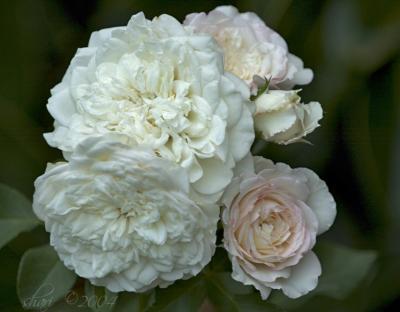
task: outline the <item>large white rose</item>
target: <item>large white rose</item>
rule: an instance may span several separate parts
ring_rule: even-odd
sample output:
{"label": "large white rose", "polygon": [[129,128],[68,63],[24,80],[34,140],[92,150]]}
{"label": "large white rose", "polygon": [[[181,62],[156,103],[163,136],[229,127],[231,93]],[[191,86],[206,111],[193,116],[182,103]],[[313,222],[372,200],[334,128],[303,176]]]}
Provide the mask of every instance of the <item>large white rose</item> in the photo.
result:
{"label": "large white rose", "polygon": [[50,232],[51,244],[55,248],[64,264],[82,277],[89,279],[93,284],[107,287],[111,291],[130,291],[141,292],[156,286],[166,287],[178,279],[190,277],[197,274],[210,260],[214,252],[219,208],[192,201],[189,195],[190,185],[186,170],[171,161],[158,157],[152,152],[130,147],[104,138],[86,138],[72,154],[68,163],[62,162],[48,165],[46,172],[36,180],[33,208],[38,217],[45,222],[46,230]]}
{"label": "large white rose", "polygon": [[295,298],[304,295],[316,287],[321,270],[319,260],[312,250],[316,241],[316,236],[328,230],[334,221],[336,214],[336,207],[335,202],[326,185],[313,171],[303,168],[293,169],[282,163],[275,164],[271,161],[260,157],[255,157],[255,173],[248,170],[242,174],[239,178],[235,178],[224,194],[223,199],[225,207],[222,218],[224,226],[224,245],[232,261],[232,278],[247,285],[254,285],[260,292],[264,300],[268,297],[272,289],[281,289],[288,297]]}
{"label": "large white rose", "polygon": [[310,83],[313,77],[312,70],[304,68],[302,60],[296,56],[288,52],[288,48],[284,39],[276,32],[267,26],[256,14],[251,12],[241,13],[233,6],[220,6],[206,14],[204,13],[193,13],[188,15],[183,23],[192,27],[198,32],[208,33],[214,36],[224,51],[226,70],[233,73],[247,82],[250,86],[254,86],[253,81],[254,76],[270,79],[270,85],[273,87],[286,88],[291,88],[298,83],[302,85]]}
{"label": "large white rose", "polygon": [[110,133],[117,139],[131,146],[146,145],[161,157],[175,162],[188,169],[190,181],[196,191],[204,195],[221,194],[225,186],[231,181],[233,165],[247,154],[254,139],[253,121],[249,107],[249,91],[245,83],[232,75],[224,72],[223,55],[212,36],[192,33],[171,16],[163,15],[149,22],[142,13],[133,16],[126,27],[104,29],[92,34],[88,46],[77,51],[61,83],[51,90],[52,95],[48,102],[48,110],[55,119],[55,131],[44,135],[49,144],[62,150],[67,159],[79,142],[91,135]]}

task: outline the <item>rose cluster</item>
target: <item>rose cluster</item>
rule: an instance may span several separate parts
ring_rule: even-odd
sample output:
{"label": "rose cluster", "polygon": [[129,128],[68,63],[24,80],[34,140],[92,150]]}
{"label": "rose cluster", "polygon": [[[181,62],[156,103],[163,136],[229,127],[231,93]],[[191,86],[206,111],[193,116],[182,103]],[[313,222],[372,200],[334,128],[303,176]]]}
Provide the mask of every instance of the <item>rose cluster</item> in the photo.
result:
{"label": "rose cluster", "polygon": [[251,155],[250,151],[256,135],[268,142],[287,144],[300,141],[317,127],[322,116],[322,108],[318,102],[303,104],[295,86],[308,84],[313,78],[312,70],[304,68],[301,59],[290,53],[284,39],[269,27],[254,13],[239,13],[235,7],[221,6],[208,13],[190,13],[183,23],[166,14],[148,21],[142,13],[134,15],[126,26],[105,29],[92,33],[87,47],[78,49],[61,82],[52,89],[47,107],[54,120],[54,131],[44,135],[48,144],[61,150],[65,160],[48,166],[45,173],[36,180],[33,208],[50,234],[50,242],[66,266],[95,285],[104,286],[114,292],[124,291],[141,292],[158,286],[166,287],[179,279],[186,279],[198,274],[211,260],[217,244],[217,225],[219,221],[224,228],[223,244],[232,262],[232,278],[247,285],[253,285],[265,300],[272,289],[280,289],[289,297],[296,298],[315,288],[322,269],[313,249],[318,235],[326,231],[333,223],[336,213],[335,203],[325,183],[312,171],[302,168],[293,169],[286,165]]}

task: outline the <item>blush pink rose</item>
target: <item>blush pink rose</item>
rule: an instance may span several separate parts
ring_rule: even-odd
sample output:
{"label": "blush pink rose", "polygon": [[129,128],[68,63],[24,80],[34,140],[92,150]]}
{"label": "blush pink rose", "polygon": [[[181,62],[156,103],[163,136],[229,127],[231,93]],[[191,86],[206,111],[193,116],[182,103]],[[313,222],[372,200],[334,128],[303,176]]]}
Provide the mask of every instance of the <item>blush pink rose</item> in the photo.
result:
{"label": "blush pink rose", "polygon": [[255,87],[253,80],[254,76],[270,79],[270,86],[286,89],[290,89],[295,85],[302,85],[310,83],[313,77],[312,70],[304,68],[302,60],[289,52],[285,40],[276,32],[267,26],[256,14],[251,12],[241,13],[233,6],[220,6],[208,13],[194,13],[187,15],[184,24],[188,26],[193,27],[194,31],[211,34],[219,44],[224,52],[225,69],[248,83],[251,87]]}
{"label": "blush pink rose", "polygon": [[336,207],[335,202],[326,185],[313,171],[303,168],[293,169],[282,163],[275,164],[271,161],[260,157],[254,157],[255,173],[245,173],[233,181],[224,194],[223,201],[225,207],[222,219],[224,226],[224,245],[232,261],[232,278],[247,285],[252,285],[259,290],[264,300],[269,296],[271,289],[281,289],[289,298],[296,298],[304,295],[316,287],[321,270],[320,262],[312,250],[315,244],[317,235],[327,231],[332,224],[336,215]]}

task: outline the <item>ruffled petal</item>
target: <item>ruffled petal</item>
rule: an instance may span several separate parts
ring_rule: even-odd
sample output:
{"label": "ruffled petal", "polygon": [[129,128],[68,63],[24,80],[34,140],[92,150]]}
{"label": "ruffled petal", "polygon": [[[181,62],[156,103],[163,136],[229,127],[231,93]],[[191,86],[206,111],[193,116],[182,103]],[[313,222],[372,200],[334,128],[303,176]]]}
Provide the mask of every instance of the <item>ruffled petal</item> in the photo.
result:
{"label": "ruffled petal", "polygon": [[306,168],[298,168],[294,170],[303,173],[307,178],[307,185],[309,186],[310,192],[309,198],[306,201],[308,205],[313,211],[317,217],[318,221],[318,235],[326,231],[330,228],[334,221],[336,216],[336,205],[335,201],[328,188],[325,182],[320,179],[314,172]]}
{"label": "ruffled petal", "polygon": [[281,279],[275,284],[273,288],[281,288],[285,295],[289,297],[294,299],[304,295],[310,292],[317,286],[318,282],[318,278],[321,274],[321,265],[317,257],[314,252],[310,251],[303,258],[297,265],[293,267],[289,278],[285,279]]}

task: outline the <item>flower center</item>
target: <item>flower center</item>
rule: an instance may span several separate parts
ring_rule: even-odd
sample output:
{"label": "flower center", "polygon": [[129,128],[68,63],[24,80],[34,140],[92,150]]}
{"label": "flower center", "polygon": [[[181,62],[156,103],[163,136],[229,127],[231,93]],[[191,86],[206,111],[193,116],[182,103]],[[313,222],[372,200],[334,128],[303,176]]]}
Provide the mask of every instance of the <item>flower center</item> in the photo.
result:
{"label": "flower center", "polygon": [[127,136],[137,144],[144,144],[149,146],[157,152],[160,156],[177,162],[181,161],[184,153],[188,154],[188,150],[195,149],[200,145],[197,140],[207,137],[212,126],[212,109],[206,109],[210,106],[204,99],[198,96],[193,96],[191,90],[191,82],[180,80],[179,65],[169,58],[154,57],[149,59],[139,58],[135,53],[123,55],[117,63],[103,63],[98,66],[95,72],[94,82],[81,84],[76,87],[75,94],[78,110],[80,114],[76,122],[83,122],[87,128],[95,129],[96,132],[104,133],[111,132]]}
{"label": "flower center", "polygon": [[261,220],[254,236],[255,244],[259,252],[267,254],[271,252],[271,250],[275,250],[279,248],[286,243],[289,238],[291,234],[291,228],[289,224],[284,215],[278,212],[271,212],[265,220]]}
{"label": "flower center", "polygon": [[264,56],[263,55],[256,45],[249,46],[238,29],[234,28],[226,28],[215,34],[215,38],[224,51],[224,58],[225,70],[233,73],[245,81],[251,81],[254,75],[259,73],[260,69],[260,64],[262,64]]}

